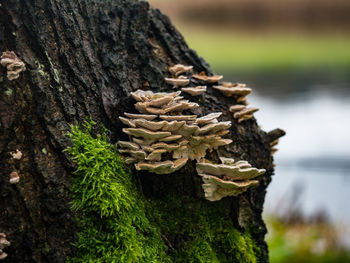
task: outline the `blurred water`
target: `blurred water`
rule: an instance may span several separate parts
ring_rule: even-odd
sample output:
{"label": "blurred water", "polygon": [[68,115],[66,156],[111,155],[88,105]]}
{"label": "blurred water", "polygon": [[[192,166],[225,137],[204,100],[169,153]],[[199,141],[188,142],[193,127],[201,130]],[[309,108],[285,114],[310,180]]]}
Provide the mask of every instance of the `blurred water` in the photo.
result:
{"label": "blurred water", "polygon": [[[264,130],[268,131],[278,127],[285,129],[288,135],[281,138],[278,146],[279,150],[275,155],[275,161],[276,167],[272,182],[268,188],[265,208],[265,212],[284,213],[291,205],[283,202],[297,202],[293,206],[298,206],[305,216],[310,216],[322,210],[328,214],[331,221],[338,224],[342,223],[350,227],[350,100],[350,96],[345,93],[341,93],[325,91],[313,91],[308,93],[283,96],[289,99],[268,98],[256,95],[249,98],[250,105],[262,109],[254,115]],[[290,200],[290,196],[297,186],[299,190],[297,198]]]}

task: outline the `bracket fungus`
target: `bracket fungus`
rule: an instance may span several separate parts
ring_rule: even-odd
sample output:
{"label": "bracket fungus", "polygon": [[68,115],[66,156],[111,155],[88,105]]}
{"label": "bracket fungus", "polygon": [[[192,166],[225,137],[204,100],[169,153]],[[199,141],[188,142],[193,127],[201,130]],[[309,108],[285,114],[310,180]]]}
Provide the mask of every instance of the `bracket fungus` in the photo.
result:
{"label": "bracket fungus", "polygon": [[11,152],[11,155],[13,159],[20,160],[21,159],[23,154],[22,153],[20,150],[16,149],[16,152]]}
{"label": "bracket fungus", "polygon": [[232,105],[234,106],[230,106],[229,111],[233,113],[234,113],[233,116],[236,120],[237,118],[239,123],[240,123],[246,120],[253,118],[253,113],[259,110],[259,109],[254,107],[248,108],[247,109],[245,105]]}
{"label": "bracket fungus", "polygon": [[208,76],[203,72],[199,74],[193,74],[192,77],[197,80],[201,81],[207,84],[214,84],[221,80],[224,77],[221,75]]}
{"label": "bracket fungus", "polygon": [[19,182],[20,180],[20,178],[17,172],[15,171],[14,171],[10,173],[10,177],[9,181],[11,184],[15,184]]}
{"label": "bracket fungus", "polygon": [[171,85],[175,88],[180,86],[181,87],[185,86],[189,84],[190,80],[185,77],[179,77],[177,78],[165,78],[166,83]]}
{"label": "bracket fungus", "polygon": [[180,64],[176,64],[176,65],[169,67],[169,71],[173,76],[177,76],[183,73],[187,72],[191,72],[193,68],[193,66],[187,66]]}
{"label": "bracket fungus", "polygon": [[184,166],[189,159],[194,160],[199,160],[205,156],[207,151],[211,151],[221,146],[226,145],[233,141],[221,137],[228,133],[228,129],[231,125],[231,122],[220,122],[216,119],[220,117],[221,113],[212,113],[206,116],[199,118],[195,115],[183,115],[182,111],[199,107],[199,105],[183,99],[180,95],[181,91],[169,93],[154,93],[150,91],[137,90],[131,94],[136,101],[135,108],[143,114],[124,114],[130,118],[120,117],[121,121],[129,127],[122,130],[130,136],[130,142],[123,141],[119,141],[120,153],[128,155],[127,163],[135,163],[136,170],[147,170],[159,174],[166,174],[174,172]]}
{"label": "bracket fungus", "polygon": [[181,91],[182,91],[191,95],[192,96],[197,96],[201,94],[206,92],[207,91],[207,87],[205,86],[197,86],[195,87],[186,87],[181,89]]}
{"label": "bracket fungus", "polygon": [[249,187],[258,185],[259,182],[256,180],[250,180],[256,177],[265,173],[265,169],[258,169],[253,167],[246,161],[239,161],[235,162],[233,158],[226,158],[220,157],[222,164],[214,164],[210,163],[202,162],[196,164],[196,168],[199,175],[201,176],[204,183],[202,186],[205,193],[205,197],[210,201],[217,201],[227,196],[236,196],[246,191]]}
{"label": "bracket fungus", "polygon": [[0,260],[5,259],[7,256],[8,255],[4,252],[3,251],[4,248],[10,246],[11,243],[6,239],[6,234],[2,233],[0,233]]}
{"label": "bracket fungus", "polygon": [[1,65],[7,68],[7,78],[10,80],[14,80],[18,78],[21,72],[26,70],[25,64],[21,61],[13,51],[6,51],[2,53],[1,60]]}

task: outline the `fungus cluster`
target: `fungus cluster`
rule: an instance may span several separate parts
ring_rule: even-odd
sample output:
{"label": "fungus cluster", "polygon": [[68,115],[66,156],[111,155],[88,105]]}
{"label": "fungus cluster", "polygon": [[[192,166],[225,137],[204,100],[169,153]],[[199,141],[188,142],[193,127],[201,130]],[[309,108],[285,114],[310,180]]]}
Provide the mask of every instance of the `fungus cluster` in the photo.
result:
{"label": "fungus cluster", "polygon": [[13,51],[6,51],[2,53],[1,60],[0,64],[5,67],[7,68],[7,77],[9,80],[13,80],[18,78],[21,72],[26,70],[25,64],[21,61]]}
{"label": "fungus cluster", "polygon": [[205,156],[207,150],[211,151],[221,146],[226,145],[232,142],[231,140],[222,138],[222,136],[228,133],[228,129],[231,125],[231,121],[221,122],[217,120],[222,113],[213,113],[199,118],[195,115],[183,115],[182,112],[186,110],[197,108],[198,104],[183,99],[180,91],[169,93],[154,93],[150,91],[137,90],[131,94],[136,101],[135,107],[141,114],[124,113],[126,117],[119,117],[122,122],[130,128],[123,128],[123,132],[130,136],[130,141],[119,141],[118,143],[121,148],[119,151],[123,154],[127,154],[126,163],[134,163],[137,170],[147,170],[159,174],[166,174],[174,172],[184,166],[189,159],[198,161]]}
{"label": "fungus cluster", "polygon": [[[169,72],[172,74],[171,78],[165,78],[165,82],[173,86],[173,88],[182,87],[181,90],[182,92],[190,94],[192,96],[197,96],[207,91],[207,86],[203,85],[187,86],[191,83],[195,83],[200,82],[211,85],[216,83],[224,77],[220,75],[208,76],[203,72],[199,74],[192,74],[193,66],[186,66],[181,64],[177,64],[169,68]],[[181,75],[182,74],[187,74],[187,76]]]}
{"label": "fungus cluster", "polygon": [[241,122],[252,118],[253,117],[253,113],[259,110],[258,108],[252,107],[246,107],[245,105],[241,105],[237,104],[237,105],[230,106],[229,111],[233,113],[233,117],[236,119],[238,119],[238,122],[241,123]]}
{"label": "fungus cluster", "polygon": [[217,201],[227,196],[236,196],[246,191],[250,187],[255,186],[259,184],[259,180],[251,180],[254,178],[265,173],[265,169],[258,169],[251,166],[248,162],[243,160],[235,162],[233,159],[221,157],[220,159],[223,164],[214,164],[205,162],[201,162],[196,164],[196,168],[198,173],[202,178],[203,182],[204,182],[202,186],[205,193],[206,199],[210,201]]}
{"label": "fungus cluster", "polygon": [[4,248],[10,246],[10,242],[6,239],[6,234],[2,233],[0,233],[0,260],[2,260],[6,258],[7,256],[8,255],[4,252],[3,251]]}

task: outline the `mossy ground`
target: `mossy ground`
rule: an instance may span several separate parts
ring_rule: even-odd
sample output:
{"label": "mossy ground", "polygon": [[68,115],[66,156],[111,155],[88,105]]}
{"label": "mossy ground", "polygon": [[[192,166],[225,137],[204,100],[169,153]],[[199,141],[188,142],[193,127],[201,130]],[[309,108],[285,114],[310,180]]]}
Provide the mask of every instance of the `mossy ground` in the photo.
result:
{"label": "mossy ground", "polygon": [[258,262],[259,250],[248,232],[243,233],[234,228],[232,220],[224,215],[221,207],[204,200],[195,200],[189,197],[178,197],[174,191],[161,199],[146,199],[138,189],[129,170],[125,166],[117,151],[115,146],[109,143],[103,129],[100,135],[93,136],[93,121],[86,121],[83,126],[72,126],[70,136],[74,145],[67,149],[77,165],[72,185],[73,200],[72,209],[77,212],[77,219],[80,229],[76,245],[78,254],[68,259],[68,262],[194,262]]}

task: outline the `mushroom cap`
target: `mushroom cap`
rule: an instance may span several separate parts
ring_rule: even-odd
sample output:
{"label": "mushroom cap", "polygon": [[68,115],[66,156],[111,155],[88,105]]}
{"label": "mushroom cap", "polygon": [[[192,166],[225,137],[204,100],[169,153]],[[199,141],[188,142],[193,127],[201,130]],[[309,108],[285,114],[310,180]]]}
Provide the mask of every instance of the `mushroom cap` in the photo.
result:
{"label": "mushroom cap", "polygon": [[20,180],[20,178],[17,172],[15,171],[14,171],[10,173],[10,178],[9,182],[12,184],[15,184],[19,182]]}
{"label": "mushroom cap", "polygon": [[190,80],[186,78],[165,78],[166,83],[172,85],[176,87],[181,86],[181,87],[185,86],[189,84]]}
{"label": "mushroom cap", "polygon": [[147,140],[155,140],[164,138],[170,136],[171,134],[170,132],[166,132],[160,131],[154,132],[141,128],[123,128],[123,132],[129,135],[131,135],[137,137],[142,137]]}
{"label": "mushroom cap", "polygon": [[201,94],[206,92],[207,91],[207,87],[205,86],[199,86],[195,87],[190,87],[182,88],[181,91],[189,94],[192,96],[197,96]]}
{"label": "mushroom cap", "polygon": [[140,127],[145,128],[152,131],[157,131],[163,128],[167,123],[166,121],[150,121],[143,119],[136,119],[135,118],[134,123],[137,126],[135,127]]}
{"label": "mushroom cap", "polygon": [[194,79],[202,81],[209,84],[213,84],[216,83],[224,77],[221,75],[208,76],[204,74],[193,74],[192,76]]}
{"label": "mushroom cap", "polygon": [[259,110],[258,108],[253,108],[253,107],[251,108],[246,108],[234,113],[234,118],[240,118],[244,116],[245,115],[250,115]]}
{"label": "mushroom cap", "polygon": [[163,149],[157,149],[153,151],[144,159],[151,161],[161,161],[161,154],[167,152],[167,150]]}
{"label": "mushroom cap", "polygon": [[170,136],[163,138],[159,139],[159,141],[164,142],[168,142],[177,140],[183,137],[181,136],[183,135],[170,135]]}
{"label": "mushroom cap", "polygon": [[21,159],[23,154],[22,153],[20,150],[16,149],[16,152],[12,152],[11,154],[13,159],[20,160]]}
{"label": "mushroom cap", "polygon": [[146,154],[143,150],[138,150],[122,149],[117,150],[121,153],[128,153],[132,156],[131,157],[136,159],[137,160],[143,160],[145,159],[147,155]]}
{"label": "mushroom cap", "polygon": [[11,243],[6,239],[6,235],[4,233],[0,233],[1,234],[0,239],[0,249],[2,249],[11,245]]}
{"label": "mushroom cap", "polygon": [[221,130],[227,129],[231,127],[231,121],[227,121],[225,122],[211,123],[204,126],[200,128],[200,129],[197,134],[199,135],[204,134],[209,132],[214,133]]}
{"label": "mushroom cap", "polygon": [[193,67],[194,66],[186,66],[181,64],[177,64],[175,65],[168,68],[168,69],[170,73],[176,76],[182,74],[182,73],[192,71]]}
{"label": "mushroom cap", "polygon": [[240,123],[246,120],[248,120],[254,117],[253,114],[249,114],[245,115],[242,117],[238,119],[239,124]]}
{"label": "mushroom cap", "polygon": [[256,180],[242,181],[238,182],[226,181],[214,176],[203,174],[198,174],[201,176],[204,183],[202,186],[205,193],[206,199],[210,201],[216,201],[220,200],[224,197],[229,196],[236,196],[246,191],[250,187],[258,185],[260,183]]}
{"label": "mushroom cap", "polygon": [[126,148],[132,150],[136,150],[140,149],[139,145],[138,144],[127,141],[118,141],[118,145],[123,148]]}
{"label": "mushroom cap", "polygon": [[169,152],[173,151],[181,147],[183,145],[179,144],[168,144],[164,142],[159,142],[151,145],[155,149],[161,148],[165,149]]}
{"label": "mushroom cap", "polygon": [[182,126],[186,124],[186,122],[184,121],[175,121],[167,122],[169,121],[164,121],[165,123],[163,127],[162,128],[163,131],[172,131],[170,132],[177,131],[179,128],[180,130]]}
{"label": "mushroom cap", "polygon": [[246,180],[254,178],[265,173],[267,171],[264,169],[250,168],[246,168],[242,169],[235,165],[216,164],[206,163],[197,163],[196,165],[197,171],[198,173],[203,174],[208,174],[216,176],[225,176],[223,177],[228,178],[231,180]]}
{"label": "mushroom cap", "polygon": [[205,124],[210,122],[215,119],[219,118],[222,114],[222,112],[218,112],[214,113],[211,113],[207,115],[203,116],[199,118],[197,118],[195,122],[199,124]]}
{"label": "mushroom cap", "polygon": [[133,120],[119,116],[119,118],[123,124],[124,124],[130,127],[135,128],[136,128],[136,126],[134,122],[134,120]]}
{"label": "mushroom cap", "polygon": [[195,120],[197,116],[195,115],[172,115],[174,116],[170,115],[161,115],[158,117],[164,120],[171,121],[177,120],[180,121],[184,120],[185,121],[193,121]]}
{"label": "mushroom cap", "polygon": [[226,87],[221,85],[219,86],[213,86],[213,88],[218,90],[226,96],[230,97],[231,96],[235,95],[236,96],[245,96],[251,93],[252,90],[250,88],[242,87]]}
{"label": "mushroom cap", "polygon": [[158,116],[156,115],[140,114],[134,114],[128,113],[124,113],[126,116],[132,119],[143,119],[151,121],[152,120],[156,118]]}
{"label": "mushroom cap", "polygon": [[229,107],[229,111],[233,113],[234,112],[240,111],[246,108],[246,107],[245,105],[241,105],[237,104],[238,105],[233,105]]}
{"label": "mushroom cap", "polygon": [[220,160],[222,164],[231,165],[235,163],[233,158],[221,157],[219,157]]}

